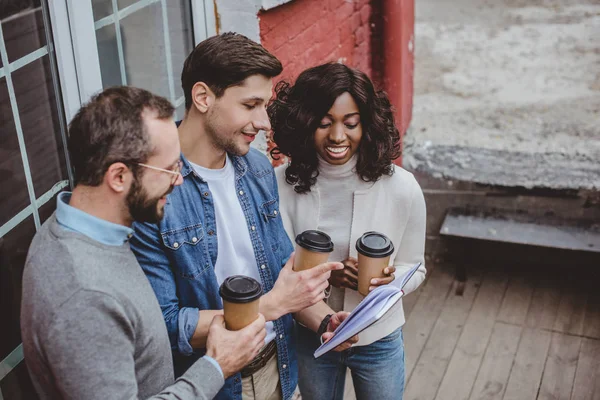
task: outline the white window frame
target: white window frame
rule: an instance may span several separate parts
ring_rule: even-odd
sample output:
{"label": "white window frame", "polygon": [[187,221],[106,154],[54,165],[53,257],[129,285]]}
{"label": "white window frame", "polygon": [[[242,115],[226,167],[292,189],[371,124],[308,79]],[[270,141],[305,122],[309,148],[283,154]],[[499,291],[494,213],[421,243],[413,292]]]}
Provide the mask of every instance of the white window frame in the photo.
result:
{"label": "white window frame", "polygon": [[214,0],[191,0],[194,32],[194,41],[195,45],[208,38],[217,34],[217,24]]}
{"label": "white window frame", "polygon": [[[3,65],[0,69],[0,78],[4,77],[6,81],[19,146],[29,198],[30,204],[8,221],[0,226],[0,238],[4,236],[25,219],[32,215],[37,230],[41,225],[38,209],[43,205],[57,193],[65,187],[69,185],[71,178],[70,168],[68,166],[69,180],[57,181],[51,189],[37,198],[35,193],[28,155],[23,132],[11,75],[17,70],[47,55],[53,51],[52,42],[10,63],[8,57],[4,43],[3,31],[0,28],[0,56]],[[44,7],[41,6],[45,19],[49,18]],[[0,368],[0,381],[1,379],[1,366]],[[59,104],[59,112],[62,112]]]}
{"label": "white window frame", "polygon": [[[0,78],[5,78],[21,156],[30,204],[14,216],[0,227],[0,238],[4,236],[26,219],[32,215],[36,231],[40,228],[41,224],[39,213],[39,209],[63,189],[71,184],[72,176],[66,147],[65,126],[61,117],[60,129],[65,152],[64,156],[66,160],[69,179],[56,182],[50,190],[40,196],[36,197],[23,130],[11,74],[17,70],[47,55],[52,56],[52,52],[56,51],[55,38],[49,40],[46,45],[10,63],[4,42],[4,36],[0,21],[0,57],[2,61],[2,67],[0,67]],[[22,343],[0,361],[0,382],[23,361],[23,352]],[[48,9],[42,4],[41,9],[43,13],[46,36],[52,36],[47,22],[52,21],[52,27],[57,23],[52,20],[53,6],[53,2],[49,1]],[[64,90],[63,84],[59,87],[55,79],[59,76],[61,67],[59,61],[56,72],[51,62],[52,78],[56,89]],[[24,13],[40,11],[38,7],[30,10],[25,10]],[[57,104],[59,113],[63,112],[61,104]],[[69,113],[66,108],[68,103],[64,100],[65,114]],[[0,400],[4,399],[0,387]],[[16,16],[22,16],[21,12]],[[67,86],[67,90],[73,89]],[[55,52],[54,57],[58,57]]]}
{"label": "white window frame", "polygon": [[[111,24],[115,25],[121,80],[122,84],[127,84],[122,43],[119,26],[122,19],[135,12],[155,3],[161,3],[165,40],[165,53],[169,86],[170,100],[176,108],[184,103],[184,96],[175,97],[175,83],[173,79],[170,49],[170,39],[168,35],[167,0],[140,0],[120,10],[117,7],[117,0],[113,0],[113,10],[119,10],[94,22],[92,5],[91,0],[66,0],[67,11],[60,5],[55,15],[63,21],[67,18],[69,24],[61,24],[61,34],[65,37],[67,26],[70,30],[69,34],[72,39],[73,61],[65,57],[66,70],[71,71],[74,64],[79,88],[79,103],[73,98],[69,100],[79,108],[82,104],[88,101],[92,95],[102,90],[102,82],[99,57],[96,39],[96,30]],[[190,0],[192,16],[194,43],[196,44],[217,32],[214,4],[213,0]]]}

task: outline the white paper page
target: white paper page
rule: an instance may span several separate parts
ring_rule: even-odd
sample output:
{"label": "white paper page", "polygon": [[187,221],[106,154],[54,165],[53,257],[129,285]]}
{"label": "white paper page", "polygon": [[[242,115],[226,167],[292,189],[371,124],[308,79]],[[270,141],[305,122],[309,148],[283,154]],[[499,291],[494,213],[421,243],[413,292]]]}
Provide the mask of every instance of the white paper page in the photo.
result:
{"label": "white paper page", "polygon": [[318,348],[313,356],[317,357],[331,350],[374,323],[386,313],[402,296],[402,292],[397,287],[387,287],[383,286],[374,290],[367,296],[347,319],[335,330],[335,334],[329,341]]}
{"label": "white paper page", "polygon": [[[377,321],[395,304],[399,301],[403,294],[397,287],[385,285],[375,289],[365,297],[353,311],[338,327],[334,332],[334,336],[326,343],[320,346],[314,353],[315,358],[331,350]],[[402,289],[422,264],[418,263],[401,277],[401,287]]]}
{"label": "white paper page", "polygon": [[423,263],[419,262],[403,275],[400,279],[401,279],[400,288],[402,289],[414,274],[422,264]]}

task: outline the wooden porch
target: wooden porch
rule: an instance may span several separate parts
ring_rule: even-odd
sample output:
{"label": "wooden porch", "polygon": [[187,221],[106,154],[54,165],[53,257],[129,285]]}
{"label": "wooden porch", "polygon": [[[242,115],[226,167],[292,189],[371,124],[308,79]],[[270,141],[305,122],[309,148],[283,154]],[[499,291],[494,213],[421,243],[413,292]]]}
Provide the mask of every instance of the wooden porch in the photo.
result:
{"label": "wooden porch", "polygon": [[[404,400],[499,400],[562,399],[583,400],[600,399],[600,291],[593,271],[579,269],[575,266],[560,268],[538,265],[494,266],[484,265],[470,270],[463,297],[455,294],[454,268],[448,263],[437,264],[429,262],[427,279],[418,291],[407,296],[404,301],[407,320],[404,330],[407,383]],[[346,399],[354,399],[351,387],[347,384]]]}

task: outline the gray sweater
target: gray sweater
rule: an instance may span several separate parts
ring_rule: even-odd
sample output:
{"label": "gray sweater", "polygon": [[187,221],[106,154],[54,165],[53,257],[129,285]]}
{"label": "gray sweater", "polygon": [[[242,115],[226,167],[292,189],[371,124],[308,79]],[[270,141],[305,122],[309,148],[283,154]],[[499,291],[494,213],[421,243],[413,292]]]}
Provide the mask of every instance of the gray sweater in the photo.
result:
{"label": "gray sweater", "polygon": [[42,399],[213,399],[224,383],[221,373],[213,364],[202,358],[181,377],[174,382],[172,358],[167,331],[158,302],[150,285],[126,242],[123,246],[107,246],[78,233],[68,231],[59,226],[54,215],[41,227],[32,242],[24,271],[21,316],[21,327],[25,359],[36,390]]}

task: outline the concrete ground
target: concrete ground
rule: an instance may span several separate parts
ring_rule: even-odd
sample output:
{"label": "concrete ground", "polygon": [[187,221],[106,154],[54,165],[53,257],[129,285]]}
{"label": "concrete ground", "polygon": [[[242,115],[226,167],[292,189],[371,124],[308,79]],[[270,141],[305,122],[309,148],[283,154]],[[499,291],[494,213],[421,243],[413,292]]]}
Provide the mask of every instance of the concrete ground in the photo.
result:
{"label": "concrete ground", "polygon": [[600,0],[417,0],[416,8],[415,86],[413,120],[405,139],[404,164],[406,168],[431,174],[435,177],[511,187],[600,190]]}

